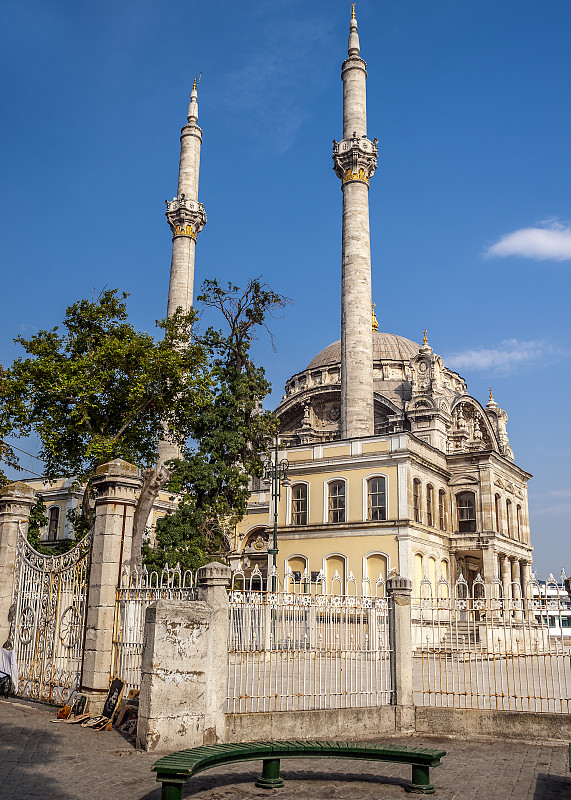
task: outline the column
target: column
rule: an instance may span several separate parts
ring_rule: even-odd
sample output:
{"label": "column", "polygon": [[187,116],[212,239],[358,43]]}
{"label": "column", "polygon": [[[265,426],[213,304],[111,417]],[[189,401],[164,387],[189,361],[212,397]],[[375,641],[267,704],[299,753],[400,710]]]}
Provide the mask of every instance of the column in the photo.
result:
{"label": "column", "polygon": [[[521,601],[521,585],[520,564],[519,559],[513,558],[511,561],[511,577],[512,599],[515,601]],[[521,622],[523,618],[522,609],[515,609],[513,615],[514,621]]]}
{"label": "column", "polygon": [[529,620],[529,603],[532,598],[532,592],[530,584],[531,580],[531,572],[532,562],[528,560],[522,560],[520,563],[522,587],[523,602],[524,608],[524,616],[526,620]]}
{"label": "column", "polygon": [[95,503],[96,516],[93,538],[86,623],[85,645],[81,681],[81,691],[89,696],[91,710],[97,711],[104,701],[109,687],[112,667],[112,653],[117,589],[123,566],[128,565],[131,549],[133,518],[137,494],[142,484],[138,468],[120,459],[116,459],[97,468],[93,483],[97,495]]}
{"label": "column", "polygon": [[411,606],[412,584],[409,580],[398,575],[387,580],[386,588],[389,601],[389,637],[391,653],[391,676],[393,691],[393,703],[396,707],[396,731],[401,732],[414,729],[413,680],[413,666],[411,620]]}
{"label": "column", "polygon": [[28,523],[31,510],[36,501],[36,493],[31,487],[24,483],[19,481],[7,485],[2,488],[0,496],[0,647],[10,638],[10,628],[14,611],[12,607],[14,590],[18,537],[20,526],[23,534],[27,534]]}
{"label": "column", "polygon": [[504,604],[504,609],[507,613],[508,606],[508,602],[511,596],[510,586],[511,580],[511,570],[509,558],[505,555],[500,556],[501,568],[501,576]]}

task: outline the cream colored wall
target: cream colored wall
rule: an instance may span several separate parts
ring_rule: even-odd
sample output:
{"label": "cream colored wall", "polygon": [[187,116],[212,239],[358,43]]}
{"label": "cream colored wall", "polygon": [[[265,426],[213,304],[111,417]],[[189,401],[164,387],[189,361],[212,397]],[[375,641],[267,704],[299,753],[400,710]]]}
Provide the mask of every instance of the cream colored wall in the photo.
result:
{"label": "cream colored wall", "polygon": [[[327,517],[327,484],[334,479],[346,480],[346,522],[350,524],[363,522],[366,514],[366,487],[363,480],[379,474],[386,477],[387,502],[387,520],[398,518],[398,500],[397,467],[390,465],[385,466],[380,464],[378,468],[352,469],[346,465],[317,473],[296,475],[294,470],[290,470],[291,485],[300,482],[308,483],[308,525],[322,525]],[[282,490],[278,511],[278,523],[280,527],[287,525],[288,511],[291,504],[291,490]]]}
{"label": "cream colored wall", "polygon": [[[278,569],[282,576],[289,560],[293,558],[296,564],[301,563],[297,560],[300,555],[306,558],[309,572],[322,570],[327,563],[327,556],[343,556],[346,562],[345,578],[351,571],[358,582],[365,578],[363,561],[368,555],[380,553],[386,555],[387,571],[393,568],[398,568],[398,547],[394,531],[383,533],[377,528],[372,535],[355,534],[347,536],[337,536],[325,535],[319,538],[307,537],[300,539],[292,539],[280,534],[279,542]],[[293,570],[299,570],[299,566],[292,566]]]}

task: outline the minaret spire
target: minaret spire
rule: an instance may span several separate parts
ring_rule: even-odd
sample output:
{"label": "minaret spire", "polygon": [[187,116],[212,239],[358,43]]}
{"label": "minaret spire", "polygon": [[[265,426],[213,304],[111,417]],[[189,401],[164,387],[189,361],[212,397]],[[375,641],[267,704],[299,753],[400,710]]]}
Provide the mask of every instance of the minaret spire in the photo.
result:
{"label": "minaret spire", "polygon": [[[198,124],[198,110],[197,87],[200,78],[196,77],[193,84],[186,125],[182,128],[177,196],[171,201],[166,201],[166,216],[173,235],[173,240],[167,313],[170,318],[180,306],[185,313],[189,311],[193,304],[193,293],[195,252],[197,235],[206,223],[206,215],[203,204],[198,202],[198,190],[202,131]],[[159,464],[168,460],[182,457],[178,447],[165,438],[159,444]]]}
{"label": "minaret spire", "polygon": [[340,179],[343,193],[342,243],[341,359],[342,396],[341,401],[341,437],[346,438],[374,435],[373,362],[371,311],[371,269],[368,197],[369,181],[376,168],[378,151],[377,140],[370,141],[367,137],[366,102],[366,63],[360,56],[360,47],[354,3],[351,16],[347,58],[342,64],[343,98],[343,140],[333,143],[334,170]]}
{"label": "minaret spire", "polygon": [[193,306],[193,288],[196,239],[206,222],[204,206],[198,202],[198,190],[202,131],[198,124],[198,110],[197,87],[200,78],[195,78],[192,89],[186,125],[182,128],[180,140],[181,144],[177,196],[166,203],[166,216],[173,234],[173,243],[167,315],[171,317],[179,306],[186,312]]}

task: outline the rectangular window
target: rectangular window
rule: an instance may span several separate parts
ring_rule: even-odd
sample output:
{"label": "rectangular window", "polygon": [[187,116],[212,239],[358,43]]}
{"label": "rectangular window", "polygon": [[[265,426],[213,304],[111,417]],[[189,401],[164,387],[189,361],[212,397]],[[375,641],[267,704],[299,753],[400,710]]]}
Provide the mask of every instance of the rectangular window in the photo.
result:
{"label": "rectangular window", "polygon": [[458,495],[456,499],[458,515],[458,528],[459,532],[476,532],[475,495],[471,492],[465,492]]}
{"label": "rectangular window", "polygon": [[386,498],[385,479],[381,477],[370,478],[367,484],[368,492],[368,520],[373,521],[385,521],[387,517],[386,514]]}
{"label": "rectangular window", "polygon": [[292,489],[292,525],[307,525],[307,484],[295,484]]}
{"label": "rectangular window", "polygon": [[446,529],[445,499],[445,494],[443,490],[439,490],[439,526],[441,531],[445,531]]}
{"label": "rectangular window", "polygon": [[413,482],[413,502],[414,518],[415,522],[421,522],[420,505],[420,482],[417,478]]}
{"label": "rectangular window", "polygon": [[427,523],[429,526],[433,526],[433,488],[430,484],[427,488],[427,498],[426,496],[427,504]]}
{"label": "rectangular window", "polygon": [[328,521],[332,523],[338,523],[345,522],[345,483],[342,481],[334,481],[328,485]]}

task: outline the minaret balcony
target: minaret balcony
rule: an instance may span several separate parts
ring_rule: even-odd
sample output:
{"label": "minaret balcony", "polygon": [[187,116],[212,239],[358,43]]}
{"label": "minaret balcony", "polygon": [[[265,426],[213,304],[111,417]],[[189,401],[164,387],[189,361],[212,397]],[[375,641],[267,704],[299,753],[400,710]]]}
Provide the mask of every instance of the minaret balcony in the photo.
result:
{"label": "minaret balcony", "polygon": [[171,201],[166,201],[166,216],[174,237],[183,236],[196,239],[197,233],[201,231],[206,223],[207,219],[203,204],[197,201],[193,201],[182,194],[177,198],[175,198]]}
{"label": "minaret balcony", "polygon": [[350,181],[362,181],[369,185],[369,180],[377,168],[378,148],[378,139],[371,141],[364,136],[358,137],[354,134],[352,138],[339,141],[333,141],[333,158],[334,164],[333,168],[337,175],[341,179],[343,184]]}

